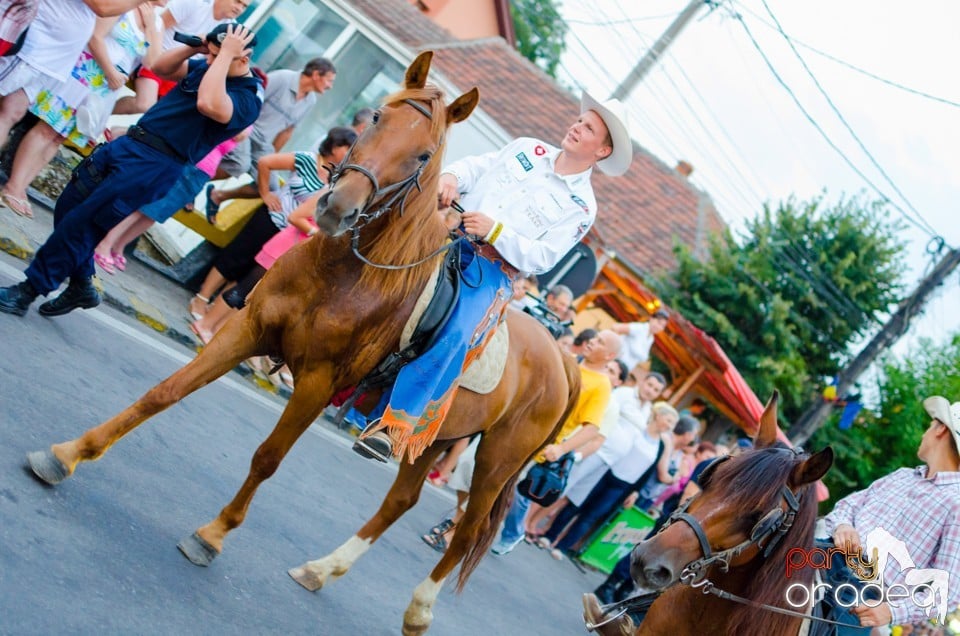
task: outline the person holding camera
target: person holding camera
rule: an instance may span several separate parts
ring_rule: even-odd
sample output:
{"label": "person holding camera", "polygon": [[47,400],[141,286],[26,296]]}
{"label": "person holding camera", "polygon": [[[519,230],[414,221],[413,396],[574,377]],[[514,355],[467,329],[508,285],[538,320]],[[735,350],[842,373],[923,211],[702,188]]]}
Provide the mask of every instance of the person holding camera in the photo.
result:
{"label": "person holding camera", "polygon": [[[590,231],[598,210],[590,178],[595,166],[612,177],[626,173],[632,161],[633,148],[627,125],[627,109],[616,99],[600,103],[584,92],[579,115],[557,147],[533,138],[517,138],[500,150],[459,160],[444,169],[439,179],[439,205],[446,208],[458,199],[462,210],[462,227],[464,234],[480,238],[480,242],[461,242],[461,265],[484,273],[477,285],[465,284],[458,305],[460,330],[444,345],[452,355],[416,359],[401,371],[381,421],[367,428],[353,448],[361,454],[384,461],[393,454],[393,432],[401,444],[411,435],[410,417],[429,411],[446,413],[442,400],[450,400],[450,386],[458,381],[468,345],[484,341],[503,317],[513,281],[523,273],[543,273],[551,269]],[[434,359],[442,359],[443,372],[425,372]],[[429,376],[432,385],[417,384],[418,368],[421,376]],[[437,431],[443,420],[430,422],[429,430]],[[476,329],[480,324],[488,324],[485,330]],[[472,342],[476,332],[480,339]]]}
{"label": "person holding camera", "polygon": [[[162,195],[178,180],[186,164],[198,162],[218,144],[237,135],[258,117],[262,102],[262,84],[250,71],[250,56],[256,41],[255,33],[238,24],[224,24],[209,32],[200,47],[182,47],[163,53],[155,65],[157,72],[179,80],[178,86],[155,105],[122,137],[100,147],[78,166],[56,204],[53,231],[27,268],[25,281],[0,290],[0,312],[23,316],[37,296],[50,294],[68,277],[71,283],[63,293],[39,307],[41,315],[58,316],[79,308],[91,308],[100,304],[100,294],[92,284],[94,249],[110,229],[138,208]],[[188,59],[199,53],[204,53],[207,59]]]}

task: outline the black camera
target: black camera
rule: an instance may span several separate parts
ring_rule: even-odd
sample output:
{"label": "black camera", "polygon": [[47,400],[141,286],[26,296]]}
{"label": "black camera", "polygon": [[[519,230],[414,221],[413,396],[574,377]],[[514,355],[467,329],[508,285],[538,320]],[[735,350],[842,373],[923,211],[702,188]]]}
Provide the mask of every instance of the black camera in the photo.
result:
{"label": "black camera", "polygon": [[187,34],[180,32],[174,32],[173,39],[178,42],[194,48],[199,48],[204,44],[204,40],[199,36]]}
{"label": "black camera", "polygon": [[544,300],[531,294],[527,294],[527,304],[523,310],[538,320],[551,334],[555,340],[561,337],[572,323],[571,321],[564,321],[556,314],[547,307]]}

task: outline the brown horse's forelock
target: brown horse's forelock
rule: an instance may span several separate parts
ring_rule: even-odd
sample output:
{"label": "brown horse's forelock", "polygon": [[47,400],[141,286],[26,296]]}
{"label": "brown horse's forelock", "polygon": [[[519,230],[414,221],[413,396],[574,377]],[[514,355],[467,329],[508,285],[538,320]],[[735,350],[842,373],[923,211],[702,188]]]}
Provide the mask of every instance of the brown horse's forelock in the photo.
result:
{"label": "brown horse's forelock", "polygon": [[[416,262],[440,246],[448,233],[437,211],[437,198],[438,182],[445,146],[445,134],[447,126],[446,107],[442,90],[430,85],[420,89],[405,89],[388,96],[384,101],[385,106],[400,103],[408,99],[423,103],[431,113],[431,137],[438,147],[420,176],[421,192],[414,188],[410,193],[405,204],[403,218],[396,209],[388,212],[384,228],[377,237],[364,251],[364,256],[372,262],[396,265]],[[391,271],[364,266],[359,285],[376,288],[384,298],[399,300],[405,298],[424,281],[442,256],[438,256],[421,265],[401,270]]]}
{"label": "brown horse's forelock", "polygon": [[[748,452],[730,462],[730,466],[717,473],[712,480],[710,491],[725,493],[724,506],[753,513],[745,518],[745,532],[749,532],[757,518],[775,507],[784,505],[780,487],[788,482],[792,470],[807,456],[795,456],[782,445],[777,447],[761,449]],[[799,582],[809,584],[813,574],[809,569],[801,571],[798,576],[787,580],[784,575],[786,553],[793,547],[812,548],[817,505],[813,484],[808,484],[794,491],[800,498],[800,506],[792,527],[768,557],[756,556],[763,561],[751,578],[744,592],[745,597],[757,602],[792,609],[786,605],[784,593],[788,585]],[[759,611],[750,606],[737,604],[731,614],[728,633],[745,634],[786,634],[798,619],[768,611]],[[713,582],[722,588],[722,579],[719,574]]]}

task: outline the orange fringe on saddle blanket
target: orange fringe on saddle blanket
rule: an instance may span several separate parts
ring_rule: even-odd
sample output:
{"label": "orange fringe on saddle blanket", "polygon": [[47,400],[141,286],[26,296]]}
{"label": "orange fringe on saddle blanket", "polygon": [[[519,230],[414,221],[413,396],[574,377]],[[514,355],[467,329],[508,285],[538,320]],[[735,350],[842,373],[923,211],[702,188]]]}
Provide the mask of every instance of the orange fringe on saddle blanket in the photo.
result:
{"label": "orange fringe on saddle blanket", "polygon": [[471,253],[462,255],[462,259],[470,262],[463,264],[461,294],[450,318],[432,348],[402,368],[392,389],[382,418],[378,424],[365,432],[364,436],[386,429],[393,440],[395,455],[412,463],[435,441],[458,388],[461,374],[483,352],[505,314],[510,292],[511,276],[515,271],[499,259],[492,261]]}

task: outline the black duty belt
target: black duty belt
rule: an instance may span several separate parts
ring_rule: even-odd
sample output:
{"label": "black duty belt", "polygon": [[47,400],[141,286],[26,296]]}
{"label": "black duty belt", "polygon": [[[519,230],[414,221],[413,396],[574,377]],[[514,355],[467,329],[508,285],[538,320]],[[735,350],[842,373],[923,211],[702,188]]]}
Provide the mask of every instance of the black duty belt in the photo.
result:
{"label": "black duty belt", "polygon": [[127,131],[127,136],[136,141],[152,148],[164,154],[181,162],[186,162],[187,158],[162,138],[148,131],[137,125],[133,125]]}

